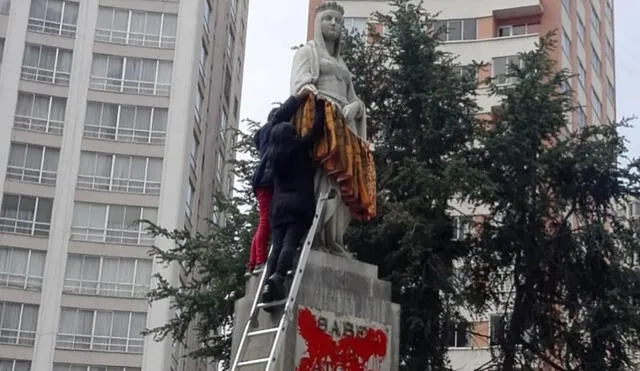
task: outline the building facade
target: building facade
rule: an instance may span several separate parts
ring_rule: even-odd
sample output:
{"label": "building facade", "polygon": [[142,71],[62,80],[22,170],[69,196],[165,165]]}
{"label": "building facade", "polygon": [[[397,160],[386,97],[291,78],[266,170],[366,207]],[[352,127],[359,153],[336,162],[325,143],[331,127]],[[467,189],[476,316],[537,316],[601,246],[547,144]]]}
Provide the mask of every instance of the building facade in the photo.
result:
{"label": "building facade", "polygon": [[[615,72],[613,0],[424,0],[424,7],[433,14],[438,14],[437,28],[446,27],[447,33],[442,35],[444,49],[458,56],[462,65],[471,64],[473,60],[487,62],[488,66],[476,72],[478,81],[483,81],[488,77],[498,77],[505,72],[510,61],[517,61],[517,53],[533,49],[540,36],[555,29],[559,47],[553,52],[559,67],[568,69],[575,75],[571,82],[578,108],[572,117],[570,129],[576,130],[582,126],[607,123],[616,119],[615,108]],[[482,318],[471,318],[474,336],[470,336],[466,330],[451,328],[449,337],[450,353],[453,369],[460,370],[474,370],[489,360],[492,329],[499,328],[501,315],[489,316]],[[374,12],[388,13],[391,9],[387,0],[342,0],[338,2],[345,8],[345,26],[362,31],[367,30],[367,24],[376,21],[370,16]],[[478,103],[484,115],[492,115],[492,107],[498,106],[498,98],[489,96],[487,86],[479,85]],[[310,0],[308,28],[308,39],[312,38],[316,7],[323,0]],[[467,224],[462,221],[473,217],[465,214],[464,205],[456,205],[463,213],[458,217],[460,230]],[[468,209],[469,214],[479,212]]]}
{"label": "building facade", "polygon": [[215,192],[231,193],[233,179],[225,164],[233,157],[234,136],[228,129],[238,127],[248,0],[0,0],[0,123],[0,266],[0,371],[171,371],[207,369],[202,363],[188,363],[180,357],[182,350],[169,340],[158,342],[140,335],[140,330],[164,324],[173,314],[167,301],[149,306],[145,297],[155,271],[176,279],[178,271],[152,263],[147,250],[152,243],[169,249],[169,241],[152,239],[135,220],[148,219],[168,228],[205,228],[204,217],[217,218],[212,204]]}

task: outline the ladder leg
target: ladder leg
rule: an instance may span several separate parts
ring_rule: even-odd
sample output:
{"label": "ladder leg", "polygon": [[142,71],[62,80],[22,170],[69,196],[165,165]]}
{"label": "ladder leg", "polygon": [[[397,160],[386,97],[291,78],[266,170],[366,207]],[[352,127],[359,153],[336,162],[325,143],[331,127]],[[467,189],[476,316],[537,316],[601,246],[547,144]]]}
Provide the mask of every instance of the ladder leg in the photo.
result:
{"label": "ladder leg", "polygon": [[[244,328],[242,335],[232,366],[231,371],[236,371],[240,367],[265,363],[265,371],[272,371],[277,359],[277,357],[284,343],[284,335],[288,326],[293,320],[294,315],[293,309],[301,283],[304,271],[318,227],[321,222],[324,212],[326,201],[336,196],[336,192],[332,189],[320,197],[317,203],[313,223],[304,240],[298,259],[287,296],[283,303],[273,303],[277,305],[284,304],[284,309],[278,322],[278,326],[271,329],[267,329],[250,332],[252,318],[257,315],[257,311],[262,307],[266,307],[265,303],[260,303],[263,287],[266,280],[266,266],[263,271],[253,301],[249,318]],[[275,333],[275,336],[269,352],[269,356],[264,358],[257,358],[249,360],[240,361],[244,352],[247,340],[251,336],[257,336]],[[273,252],[271,248],[269,255]]]}

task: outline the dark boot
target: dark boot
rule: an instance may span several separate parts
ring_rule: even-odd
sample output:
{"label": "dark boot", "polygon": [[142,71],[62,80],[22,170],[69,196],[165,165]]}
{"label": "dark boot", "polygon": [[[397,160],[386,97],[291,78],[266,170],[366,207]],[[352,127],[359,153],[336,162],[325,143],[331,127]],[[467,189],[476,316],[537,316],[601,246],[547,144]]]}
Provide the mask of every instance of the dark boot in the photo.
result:
{"label": "dark boot", "polygon": [[[266,280],[262,293],[262,302],[266,304],[281,300],[285,298],[284,289],[284,277],[277,274],[274,274]],[[272,306],[268,307],[265,307],[264,310],[269,313],[274,312],[280,306]]]}

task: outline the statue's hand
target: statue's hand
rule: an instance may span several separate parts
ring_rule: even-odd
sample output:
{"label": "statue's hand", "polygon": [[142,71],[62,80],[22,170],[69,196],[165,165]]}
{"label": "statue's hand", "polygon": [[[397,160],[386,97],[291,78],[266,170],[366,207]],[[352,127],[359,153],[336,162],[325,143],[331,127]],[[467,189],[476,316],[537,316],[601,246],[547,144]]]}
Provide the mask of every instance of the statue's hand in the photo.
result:
{"label": "statue's hand", "polygon": [[355,120],[361,116],[362,107],[361,106],[361,102],[360,102],[356,100],[356,101],[350,103],[344,106],[343,110],[343,114],[346,121],[347,122],[351,122],[355,123]]}

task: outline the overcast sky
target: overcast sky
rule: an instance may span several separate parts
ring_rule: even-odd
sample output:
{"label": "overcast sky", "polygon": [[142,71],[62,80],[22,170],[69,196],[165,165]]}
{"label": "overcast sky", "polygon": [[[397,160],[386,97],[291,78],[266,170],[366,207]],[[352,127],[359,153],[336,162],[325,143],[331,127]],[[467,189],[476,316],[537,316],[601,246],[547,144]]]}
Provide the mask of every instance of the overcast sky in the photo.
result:
{"label": "overcast sky", "polygon": [[[250,0],[241,111],[241,118],[248,118],[263,121],[271,108],[273,102],[285,101],[289,93],[289,78],[293,53],[291,47],[302,43],[306,40],[308,0]],[[640,0],[615,0],[615,27],[617,110],[618,119],[635,115],[640,116],[640,95],[638,91],[640,84],[640,47],[637,46],[640,39],[640,29],[636,23],[640,12]],[[624,132],[629,141],[630,153],[633,157],[640,157],[640,127],[635,127]],[[640,121],[636,120],[634,125],[640,125]]]}

